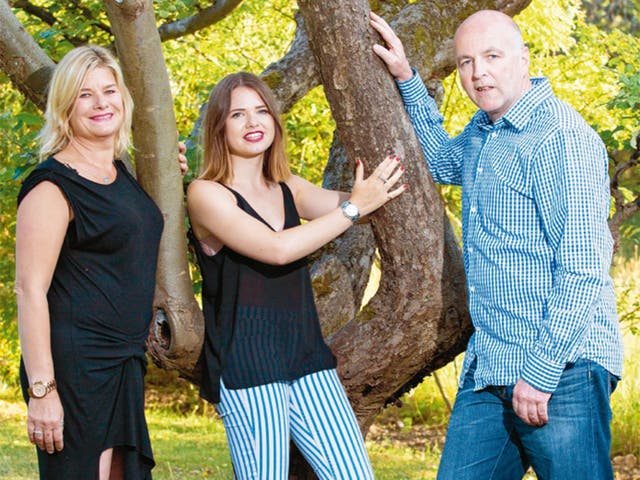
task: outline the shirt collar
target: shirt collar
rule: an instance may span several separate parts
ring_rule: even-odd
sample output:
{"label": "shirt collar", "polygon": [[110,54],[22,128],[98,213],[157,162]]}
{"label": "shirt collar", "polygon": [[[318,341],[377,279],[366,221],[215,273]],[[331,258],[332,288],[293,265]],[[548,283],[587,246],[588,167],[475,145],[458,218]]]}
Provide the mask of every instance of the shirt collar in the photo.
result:
{"label": "shirt collar", "polygon": [[477,127],[483,130],[489,130],[501,124],[507,124],[517,130],[523,129],[528,122],[532,114],[541,103],[554,95],[549,80],[545,77],[531,77],[532,87],[524,93],[524,95],[494,124],[486,113],[482,111],[477,112],[473,120]]}

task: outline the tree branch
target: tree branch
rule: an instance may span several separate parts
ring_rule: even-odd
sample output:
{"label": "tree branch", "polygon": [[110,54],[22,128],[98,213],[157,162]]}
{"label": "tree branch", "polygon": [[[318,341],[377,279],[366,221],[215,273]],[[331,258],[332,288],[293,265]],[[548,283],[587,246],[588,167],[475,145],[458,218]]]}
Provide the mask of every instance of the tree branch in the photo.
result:
{"label": "tree branch", "polygon": [[194,379],[194,371],[200,352],[204,335],[204,324],[201,310],[195,300],[188,265],[183,200],[184,193],[177,161],[177,131],[168,74],[156,25],[152,0],[105,0],[106,9],[113,29],[121,66],[136,107],[133,113],[135,156],[139,182],[154,200],[161,211],[165,221],[159,253],[153,323],[148,343],[150,355],[165,368],[175,368],[184,376]]}
{"label": "tree branch", "polygon": [[[452,40],[456,28],[470,10],[470,6],[465,2],[450,2],[443,0],[434,0],[420,3],[398,2],[379,2],[378,12],[387,18],[402,40],[410,62],[420,73],[427,83],[430,90],[440,89],[440,80],[450,74],[456,68]],[[308,37],[301,14],[297,13],[295,17],[297,26],[293,42],[287,54],[267,67],[261,76],[272,89],[285,112],[310,90],[320,84],[318,69],[309,45]],[[519,12],[529,4],[530,0],[509,1],[505,0],[482,0],[473,5],[473,11],[484,8],[494,8],[511,15]],[[435,24],[445,26],[435,29],[429,27]]]}
{"label": "tree branch", "polygon": [[[56,17],[47,10],[38,6],[34,5],[27,0],[16,0],[13,4],[14,7],[20,8],[27,13],[39,19],[49,26],[52,26],[60,22]],[[71,37],[63,32],[59,33],[73,46],[78,46],[87,43],[86,38],[78,37]],[[72,2],[72,6],[80,9],[82,15],[91,19],[92,17],[90,10],[80,6],[76,3]],[[109,28],[103,24],[95,22],[95,25],[99,28],[106,29],[107,33],[110,33]]]}
{"label": "tree branch", "polygon": [[10,6],[6,0],[0,0],[0,22],[3,26],[0,30],[0,67],[7,75],[15,87],[42,110],[46,103],[46,87],[55,64],[37,44],[17,19]]}
{"label": "tree branch", "polygon": [[290,49],[282,58],[268,66],[260,76],[273,90],[283,112],[287,111],[310,90],[320,84],[320,78],[317,66],[310,48],[307,34],[302,17],[298,11],[295,16],[297,26]]}
{"label": "tree branch", "polygon": [[221,20],[231,13],[238,5],[242,3],[242,0],[216,0],[214,4],[197,14],[190,17],[173,22],[164,24],[158,29],[162,41],[178,38],[188,34],[190,34],[207,27]]}
{"label": "tree branch", "polygon": [[[368,304],[347,324],[327,339],[339,361],[341,378],[361,425],[365,430],[381,407],[421,381],[426,374],[447,363],[464,349],[471,330],[466,304],[465,285],[461,255],[438,194],[427,171],[422,152],[393,81],[371,50],[372,42],[381,40],[368,26],[368,4],[363,0],[329,0],[319,3],[309,0],[299,0],[298,4],[305,21],[310,44],[318,63],[323,86],[349,159],[377,159],[390,152],[401,155],[411,189],[370,217],[381,259],[382,273],[378,291]],[[498,1],[456,2],[436,0],[402,5],[392,18],[392,23],[405,44],[405,51],[412,56],[411,63],[422,71],[423,78],[438,80],[455,69],[451,39],[457,26],[470,12],[485,8],[498,8],[511,14],[527,6],[529,0],[506,3]],[[352,168],[348,161],[337,168]],[[325,315],[319,303],[321,319]]]}
{"label": "tree branch", "polygon": [[13,8],[19,8],[28,13],[38,18],[48,25],[53,25],[57,20],[55,16],[50,13],[47,9],[34,5],[30,2],[26,0],[13,0]]}

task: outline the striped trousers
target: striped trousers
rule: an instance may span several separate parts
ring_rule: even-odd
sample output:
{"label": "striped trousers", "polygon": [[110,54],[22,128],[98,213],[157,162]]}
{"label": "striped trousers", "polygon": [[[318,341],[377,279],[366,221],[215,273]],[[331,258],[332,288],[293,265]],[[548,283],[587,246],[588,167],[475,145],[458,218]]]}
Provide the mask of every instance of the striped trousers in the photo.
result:
{"label": "striped trousers", "polygon": [[236,479],[287,480],[289,468],[290,440],[292,439],[320,480],[360,480],[373,479],[372,468],[357,421],[335,369],[330,369],[314,373],[292,381],[277,382],[256,387],[233,390],[225,388],[221,381],[221,401],[215,407],[223,420]]}

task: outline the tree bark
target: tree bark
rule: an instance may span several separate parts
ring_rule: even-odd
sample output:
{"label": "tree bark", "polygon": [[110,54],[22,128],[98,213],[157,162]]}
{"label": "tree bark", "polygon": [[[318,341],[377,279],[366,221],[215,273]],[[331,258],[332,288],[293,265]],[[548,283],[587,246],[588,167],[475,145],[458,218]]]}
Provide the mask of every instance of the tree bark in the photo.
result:
{"label": "tree bark", "polygon": [[[370,278],[371,271],[376,255],[376,245],[370,223],[364,223],[355,225],[311,257],[312,262],[310,270],[317,309],[320,315],[323,334],[326,338],[336,333],[355,317],[361,306],[362,300]],[[345,168],[348,164],[346,152],[336,132],[324,173],[323,187],[335,190],[343,190],[353,183],[353,169]]]}
{"label": "tree bark", "polygon": [[160,248],[154,304],[154,317],[148,342],[150,352],[155,361],[165,368],[176,368],[183,376],[194,379],[194,371],[202,346],[204,327],[201,311],[194,297],[187,258],[183,185],[177,159],[177,131],[169,82],[151,0],[128,0],[122,1],[106,0],[105,5],[114,32],[116,46],[126,81],[134,100],[133,136],[135,148],[135,160],[138,180],[154,200],[162,212],[165,222]]}
{"label": "tree bark", "polygon": [[620,156],[626,156],[624,152],[609,152],[610,158],[612,158],[616,165],[613,175],[611,176],[610,189],[611,194],[614,200],[615,212],[608,222],[611,233],[614,240],[614,251],[616,251],[620,243],[620,231],[622,224],[640,211],[640,196],[628,202],[620,185],[622,176],[627,172],[640,165],[640,146],[636,140],[635,148],[628,157],[627,159],[621,159]]}

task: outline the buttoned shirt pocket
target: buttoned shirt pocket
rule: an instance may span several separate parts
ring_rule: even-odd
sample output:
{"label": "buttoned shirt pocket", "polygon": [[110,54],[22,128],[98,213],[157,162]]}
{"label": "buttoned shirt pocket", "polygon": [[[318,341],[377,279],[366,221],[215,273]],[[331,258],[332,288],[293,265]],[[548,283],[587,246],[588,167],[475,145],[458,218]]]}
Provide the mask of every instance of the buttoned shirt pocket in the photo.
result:
{"label": "buttoned shirt pocket", "polygon": [[[519,237],[523,234],[530,235],[529,227],[535,227],[526,225],[526,218],[535,218],[535,208],[528,172],[527,158],[512,144],[502,142],[484,150],[479,161],[474,187],[478,212],[483,219],[484,229],[491,231],[493,235],[497,235],[507,242],[509,237]],[[524,226],[526,231],[522,231]]]}

